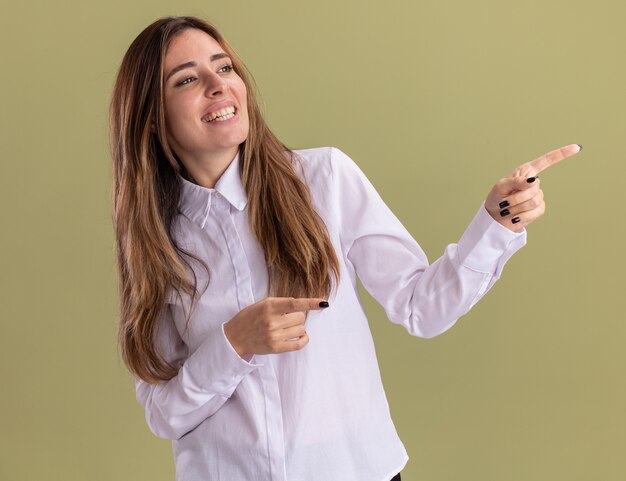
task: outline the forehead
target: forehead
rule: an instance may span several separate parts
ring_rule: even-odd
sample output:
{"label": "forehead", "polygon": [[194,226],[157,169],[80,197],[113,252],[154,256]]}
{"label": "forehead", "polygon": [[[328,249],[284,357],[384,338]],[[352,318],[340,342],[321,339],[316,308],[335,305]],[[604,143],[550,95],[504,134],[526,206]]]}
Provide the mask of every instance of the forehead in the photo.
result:
{"label": "forehead", "polygon": [[181,32],[174,37],[166,51],[164,62],[164,70],[166,71],[184,62],[195,60],[208,60],[211,55],[217,53],[225,51],[215,39],[205,32],[194,28],[190,28]]}

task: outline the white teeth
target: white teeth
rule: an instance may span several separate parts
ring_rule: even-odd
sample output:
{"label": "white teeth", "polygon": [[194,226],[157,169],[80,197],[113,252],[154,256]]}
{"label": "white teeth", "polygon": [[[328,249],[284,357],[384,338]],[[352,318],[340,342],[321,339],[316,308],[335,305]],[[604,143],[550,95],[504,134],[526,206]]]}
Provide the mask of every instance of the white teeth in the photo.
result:
{"label": "white teeth", "polygon": [[227,114],[224,116],[220,117],[213,120],[215,122],[219,122],[227,120],[235,116],[233,115],[235,114]]}
{"label": "white teeth", "polygon": [[232,106],[227,107],[206,115],[201,120],[205,122],[210,122],[215,120],[219,118],[222,120],[226,120],[234,116],[235,108],[236,107]]}

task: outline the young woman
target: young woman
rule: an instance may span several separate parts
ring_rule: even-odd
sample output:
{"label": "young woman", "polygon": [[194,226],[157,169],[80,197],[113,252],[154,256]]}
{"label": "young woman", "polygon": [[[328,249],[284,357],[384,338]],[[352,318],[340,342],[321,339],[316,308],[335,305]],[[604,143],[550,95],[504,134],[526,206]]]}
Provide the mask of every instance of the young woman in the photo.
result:
{"label": "young woman", "polygon": [[135,377],[137,399],[145,409],[147,423],[156,436],[173,440],[177,480],[246,481],[396,481],[409,458],[391,420],[371,336],[357,289],[356,276],[384,308],[391,322],[403,325],[411,335],[430,338],[447,330],[492,287],[510,256],[526,243],[525,227],[543,214],[545,206],[537,174],[551,164],[581,150],[575,143],[529,162],[496,183],[458,243],[449,245],[442,256],[431,265],[420,247],[384,203],[349,155],[334,147],[289,150],[268,128],[256,102],[250,74],[215,27],[195,17],[168,17],[152,23],[134,40],[121,63],[109,111],[114,182],[114,218],[119,268],[121,309],[119,339],[123,360]]}

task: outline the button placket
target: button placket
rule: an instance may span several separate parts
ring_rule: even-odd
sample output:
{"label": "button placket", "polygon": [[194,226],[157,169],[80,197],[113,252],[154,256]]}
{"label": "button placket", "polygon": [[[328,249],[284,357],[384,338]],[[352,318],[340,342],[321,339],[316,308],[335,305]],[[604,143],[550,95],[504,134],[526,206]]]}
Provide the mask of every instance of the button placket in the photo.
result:
{"label": "button placket", "polygon": [[230,204],[223,198],[218,198],[216,193],[215,206],[215,213],[219,220],[219,223],[223,233],[231,260],[231,262],[236,282],[236,290],[239,309],[243,309],[254,302],[248,294],[249,290],[248,286],[251,282],[251,274],[243,248],[242,244],[237,233],[229,208]]}
{"label": "button placket", "polygon": [[[265,362],[263,366],[259,367],[255,372],[260,378],[264,395],[267,438],[269,453],[269,461],[272,481],[286,481],[285,451],[281,402],[277,379],[274,370],[269,362]],[[251,272],[246,253],[233,217],[235,210],[223,196],[216,192],[214,196],[214,206],[230,255],[237,286],[236,291],[240,309],[254,303]],[[234,375],[234,381],[238,377]]]}

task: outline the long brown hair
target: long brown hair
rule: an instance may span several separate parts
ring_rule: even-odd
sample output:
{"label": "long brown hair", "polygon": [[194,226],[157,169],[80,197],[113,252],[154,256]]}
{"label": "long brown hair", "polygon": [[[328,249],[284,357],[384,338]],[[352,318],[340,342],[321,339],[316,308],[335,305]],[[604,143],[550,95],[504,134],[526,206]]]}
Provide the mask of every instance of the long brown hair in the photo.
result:
{"label": "long brown hair", "polygon": [[[235,72],[241,77],[247,88],[247,105],[250,124],[248,138],[239,146],[242,182],[249,199],[248,212],[250,225],[262,247],[268,269],[270,295],[301,297],[328,297],[339,280],[339,264],[325,225],[313,208],[308,188],[298,176],[294,167],[295,155],[270,130],[262,116],[256,100],[254,79],[230,46],[214,26],[198,17],[163,17],[145,28],[131,44],[122,61],[115,84],[109,111],[110,144],[113,167],[113,214],[119,275],[120,311],[118,341],[125,364],[133,374],[148,382],[167,381],[177,374],[176,368],[165,361],[157,351],[154,338],[157,321],[163,311],[170,288],[177,296],[190,295],[192,307],[199,297],[196,277],[190,263],[198,260],[208,271],[211,267],[176,244],[171,225],[178,214],[182,187],[180,176],[188,178],[185,167],[167,142],[163,90],[163,67],[165,54],[173,38],[185,29],[196,28],[212,36],[231,58]],[[186,315],[188,324],[191,313],[190,308]]]}

